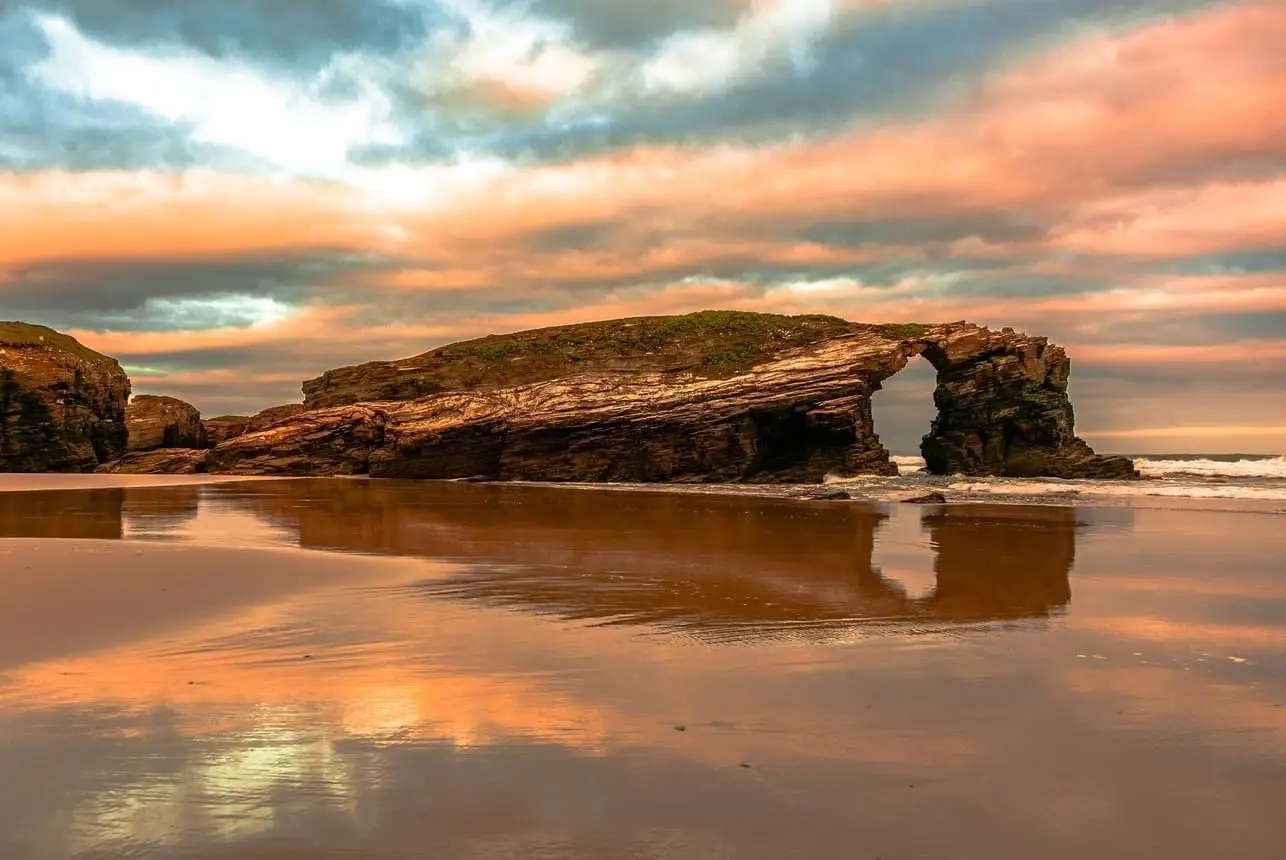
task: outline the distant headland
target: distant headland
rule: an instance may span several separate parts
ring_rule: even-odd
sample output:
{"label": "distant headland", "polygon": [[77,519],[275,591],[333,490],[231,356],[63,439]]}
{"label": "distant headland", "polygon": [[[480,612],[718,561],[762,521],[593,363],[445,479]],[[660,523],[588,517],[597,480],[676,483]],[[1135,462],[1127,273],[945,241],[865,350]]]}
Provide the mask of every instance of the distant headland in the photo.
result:
{"label": "distant headland", "polygon": [[173,397],[131,396],[130,380],[119,363],[50,328],[22,323],[0,323],[0,471],[87,471],[301,476],[354,475],[400,478],[600,482],[813,483],[830,476],[897,473],[874,429],[870,397],[914,356],[922,355],[937,369],[936,416],[920,447],[928,468],[934,474],[1077,478],[1135,478],[1134,464],[1126,458],[1098,456],[1074,431],[1074,411],[1066,390],[1071,361],[1061,347],[1007,328],[995,331],[963,321],[937,324],[865,324],[822,315],[787,316],[733,311],[704,311],[687,315],[632,318],[538,329],[451,344],[412,358],[339,368],[302,383],[304,400],[250,416],[201,417],[195,408]]}

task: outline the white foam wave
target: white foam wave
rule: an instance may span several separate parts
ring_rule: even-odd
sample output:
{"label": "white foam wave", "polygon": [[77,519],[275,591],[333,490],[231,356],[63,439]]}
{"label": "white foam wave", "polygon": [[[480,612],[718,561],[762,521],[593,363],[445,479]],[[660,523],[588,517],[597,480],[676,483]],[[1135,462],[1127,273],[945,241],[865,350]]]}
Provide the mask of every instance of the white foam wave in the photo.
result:
{"label": "white foam wave", "polygon": [[1049,483],[1038,481],[1029,481],[1025,482],[999,479],[991,481],[971,481],[957,482],[947,485],[947,489],[962,492],[995,494],[1000,495],[1048,495],[1055,494],[1074,495],[1086,492],[1093,492],[1094,488],[1087,484],[1057,483]]}
{"label": "white foam wave", "polygon": [[1246,459],[1226,462],[1207,459],[1175,460],[1140,458],[1135,460],[1136,467],[1143,476],[1156,477],[1176,475],[1199,475],[1209,477],[1223,477],[1240,478],[1249,477],[1272,478],[1286,478],[1286,455],[1269,459]]}
{"label": "white foam wave", "polygon": [[[1140,473],[1147,477],[1160,477],[1188,475],[1215,478],[1277,478],[1286,479],[1286,455],[1271,458],[1224,461],[1208,459],[1167,459],[1135,458],[1135,464]],[[901,476],[911,475],[925,468],[925,461],[920,456],[896,455],[889,459],[898,466]]]}
{"label": "white foam wave", "polygon": [[946,489],[966,493],[1006,496],[1092,496],[1137,497],[1145,496],[1202,499],[1233,499],[1275,501],[1286,501],[1286,487],[1256,487],[1172,482],[1156,483],[1073,481],[1055,482],[995,480],[986,481],[957,482],[948,485]]}
{"label": "white foam wave", "polygon": [[903,475],[913,473],[925,468],[926,464],[922,457],[915,455],[895,455],[890,458],[893,463],[898,466],[899,473]]}

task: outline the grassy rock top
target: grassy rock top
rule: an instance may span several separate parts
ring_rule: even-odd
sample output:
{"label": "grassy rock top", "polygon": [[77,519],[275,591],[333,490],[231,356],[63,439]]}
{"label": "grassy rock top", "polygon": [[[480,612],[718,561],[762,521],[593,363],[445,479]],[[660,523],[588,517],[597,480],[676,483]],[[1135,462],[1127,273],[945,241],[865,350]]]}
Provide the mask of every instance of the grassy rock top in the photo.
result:
{"label": "grassy rock top", "polygon": [[119,365],[116,360],[86,347],[70,336],[40,325],[9,321],[0,321],[0,349],[8,346],[19,347],[45,347],[58,350],[87,362]]}
{"label": "grassy rock top", "polygon": [[579,373],[686,372],[709,378],[723,378],[742,372],[785,350],[852,333],[870,331],[899,340],[878,326],[864,325],[825,315],[790,316],[736,311],[703,311],[680,316],[639,317],[544,328],[503,335],[494,335],[444,346],[413,358],[339,368],[303,384],[307,407],[316,408],[366,401],[420,397],[444,391],[530,384]]}

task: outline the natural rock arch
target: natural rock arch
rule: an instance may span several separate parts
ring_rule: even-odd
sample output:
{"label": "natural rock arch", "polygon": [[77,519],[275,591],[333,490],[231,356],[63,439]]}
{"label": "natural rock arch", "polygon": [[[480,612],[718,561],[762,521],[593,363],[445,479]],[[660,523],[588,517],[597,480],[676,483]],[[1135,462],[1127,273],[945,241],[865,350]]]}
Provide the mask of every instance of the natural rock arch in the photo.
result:
{"label": "natural rock arch", "polygon": [[1122,457],[1099,457],[1074,432],[1074,410],[1067,391],[1071,362],[1065,350],[1042,337],[1031,337],[1006,327],[998,332],[963,322],[930,327],[911,327],[889,372],[879,383],[903,369],[910,358],[921,354],[938,372],[933,401],[938,412],[920,446],[928,470],[933,474],[1122,478],[1136,477],[1132,462]]}

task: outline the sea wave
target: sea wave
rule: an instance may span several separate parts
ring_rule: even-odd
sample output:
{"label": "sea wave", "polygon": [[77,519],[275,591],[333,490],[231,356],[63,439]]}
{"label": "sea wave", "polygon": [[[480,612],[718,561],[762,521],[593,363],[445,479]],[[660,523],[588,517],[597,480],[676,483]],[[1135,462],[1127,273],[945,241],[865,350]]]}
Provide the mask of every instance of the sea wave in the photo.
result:
{"label": "sea wave", "polygon": [[1163,459],[1135,458],[1136,467],[1143,476],[1158,477],[1176,475],[1197,475],[1206,477],[1253,478],[1286,478],[1286,455],[1268,458],[1253,458],[1224,461],[1209,459]]}
{"label": "sea wave", "polygon": [[904,475],[918,471],[925,468],[925,461],[922,457],[913,455],[893,455],[890,458],[893,463],[898,466],[900,473]]}
{"label": "sea wave", "polygon": [[1220,455],[1178,457],[1134,458],[1142,480],[1065,480],[1049,478],[1027,479],[954,475],[935,476],[925,472],[923,458],[900,454],[891,458],[900,470],[897,477],[866,476],[828,479],[828,483],[846,487],[865,497],[892,500],[931,491],[942,492],[950,499],[1056,504],[1093,504],[1095,499],[1163,498],[1203,500],[1242,500],[1253,503],[1286,502],[1286,457],[1253,457],[1214,459]]}
{"label": "sea wave", "polygon": [[1234,484],[1209,484],[1194,482],[1071,481],[1054,483],[1046,483],[1033,480],[998,480],[957,482],[946,485],[946,489],[966,494],[1036,497],[1081,496],[1114,497],[1160,497],[1202,499],[1238,499],[1264,501],[1286,501],[1286,486],[1249,486]]}
{"label": "sea wave", "polygon": [[[1134,461],[1137,469],[1145,477],[1196,476],[1204,478],[1277,478],[1286,479],[1286,455],[1243,458],[1235,460],[1221,460],[1197,457],[1178,459],[1137,457]],[[925,461],[920,456],[896,455],[890,458],[898,467],[902,476],[914,475],[925,467]]]}

